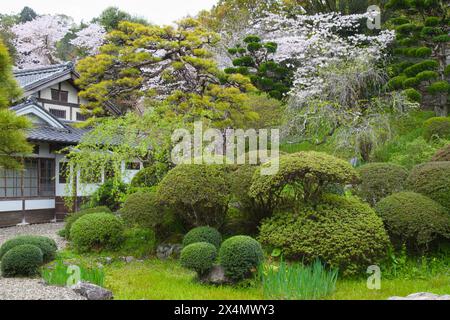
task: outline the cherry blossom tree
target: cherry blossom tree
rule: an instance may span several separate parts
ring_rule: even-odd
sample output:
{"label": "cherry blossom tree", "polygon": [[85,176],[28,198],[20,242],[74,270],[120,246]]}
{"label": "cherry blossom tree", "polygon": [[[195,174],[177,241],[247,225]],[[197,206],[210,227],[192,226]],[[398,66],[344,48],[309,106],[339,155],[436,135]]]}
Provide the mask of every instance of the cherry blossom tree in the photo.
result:
{"label": "cherry blossom tree", "polygon": [[66,16],[56,15],[43,15],[33,20],[13,26],[12,31],[15,37],[14,44],[16,48],[17,52],[16,67],[21,68],[32,67],[38,65],[49,65],[61,62],[57,57],[57,44],[69,31],[73,23],[72,19]]}
{"label": "cherry blossom tree", "polygon": [[104,27],[96,23],[93,23],[77,32],[76,33],[76,38],[70,41],[70,44],[78,48],[83,51],[87,55],[94,55],[99,53],[99,48],[103,45],[106,35],[106,31]]}

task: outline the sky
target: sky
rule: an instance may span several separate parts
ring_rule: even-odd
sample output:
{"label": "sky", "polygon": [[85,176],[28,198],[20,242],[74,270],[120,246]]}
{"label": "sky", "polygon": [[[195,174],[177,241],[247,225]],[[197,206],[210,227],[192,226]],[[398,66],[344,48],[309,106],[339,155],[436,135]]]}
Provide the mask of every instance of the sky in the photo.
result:
{"label": "sky", "polygon": [[104,9],[110,6],[115,6],[134,15],[145,17],[151,22],[157,24],[169,24],[187,15],[194,15],[203,9],[210,9],[218,0],[71,0],[67,1],[61,0],[0,0],[0,13],[8,14],[13,13],[18,13],[24,6],[28,6],[32,8],[39,14],[65,14],[74,18],[76,22],[84,21],[88,22],[94,17],[98,16]]}

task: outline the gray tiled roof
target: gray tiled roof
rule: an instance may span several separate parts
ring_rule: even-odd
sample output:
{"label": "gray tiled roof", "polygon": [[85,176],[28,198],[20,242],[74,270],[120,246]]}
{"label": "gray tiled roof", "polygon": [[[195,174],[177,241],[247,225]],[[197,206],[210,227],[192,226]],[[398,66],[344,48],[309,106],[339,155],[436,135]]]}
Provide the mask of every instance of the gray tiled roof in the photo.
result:
{"label": "gray tiled roof", "polygon": [[29,130],[28,135],[28,139],[32,141],[36,141],[55,142],[67,144],[77,144],[81,139],[84,134],[89,131],[86,129],[82,129],[74,128],[67,124],[65,129],[58,129],[53,127],[45,126],[37,126]]}
{"label": "gray tiled roof", "polygon": [[73,63],[69,62],[67,63],[47,66],[29,69],[19,70],[14,70],[14,75],[19,84],[25,91],[33,89],[35,87],[74,71],[74,67]]}

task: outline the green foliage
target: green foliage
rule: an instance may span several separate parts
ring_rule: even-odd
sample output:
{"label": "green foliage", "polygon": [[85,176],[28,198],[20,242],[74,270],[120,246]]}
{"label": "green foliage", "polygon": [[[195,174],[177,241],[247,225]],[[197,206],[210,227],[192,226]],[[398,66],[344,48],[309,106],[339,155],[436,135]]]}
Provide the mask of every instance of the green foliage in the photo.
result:
{"label": "green foliage", "polygon": [[222,241],[222,237],[220,233],[215,229],[210,227],[204,226],[206,227],[198,227],[191,230],[184,236],[183,241],[183,248],[191,244],[198,242],[205,242],[209,243],[213,245],[218,249]]}
{"label": "green foliage", "polygon": [[217,248],[213,244],[206,242],[197,242],[186,246],[181,252],[180,258],[180,262],[183,267],[195,271],[199,275],[203,274],[212,268],[217,256]]}
{"label": "green foliage", "polygon": [[424,251],[428,249],[435,238],[443,237],[450,238],[450,217],[444,207],[426,196],[412,192],[400,192],[389,196],[379,202],[376,206],[377,213],[381,217],[390,236],[392,243],[398,247],[400,247],[405,244],[410,250],[417,251]]}
{"label": "green foliage", "polygon": [[93,21],[98,23],[104,27],[107,31],[111,31],[118,28],[120,22],[125,21],[134,22],[144,24],[149,24],[144,18],[133,16],[127,12],[123,11],[116,7],[109,7],[102,11],[99,17],[93,19]]}
{"label": "green foliage", "polygon": [[295,212],[280,213],[271,218],[264,221],[260,228],[259,241],[270,248],[279,248],[287,259],[298,259],[306,263],[311,263],[318,258],[333,268],[338,268],[343,275],[354,275],[365,271],[368,266],[382,260],[385,256],[389,244],[389,240],[382,221],[370,207],[356,198],[333,195],[325,195],[317,208],[304,207]]}
{"label": "green foliage", "polygon": [[438,66],[439,66],[437,61],[433,60],[425,60],[423,61],[415,64],[409,67],[404,70],[405,74],[409,77],[413,77],[417,75],[419,73],[425,71],[433,71],[437,70]]}
{"label": "green foliage", "polygon": [[264,294],[264,298],[268,300],[312,300],[321,299],[332,294],[335,291],[338,274],[338,270],[327,270],[325,266],[317,259],[312,265],[308,266],[300,264],[288,264],[282,260],[278,266],[265,266],[259,268],[259,276],[262,282]]}
{"label": "green foliage", "polygon": [[167,168],[162,169],[160,163],[153,163],[138,172],[133,178],[131,182],[131,187],[151,187],[156,185],[160,182],[163,177],[167,172]]}
{"label": "green foliage", "polygon": [[22,93],[17,83],[14,78],[12,71],[12,63],[7,49],[0,37],[0,168],[20,168],[21,164],[20,157],[24,155],[32,152],[32,147],[26,140],[26,129],[31,128],[31,122],[25,117],[18,117],[13,111],[7,110],[11,102],[18,99]]}
{"label": "green foliage", "polygon": [[227,181],[227,173],[223,166],[219,165],[195,164],[180,164],[169,172],[161,182],[157,192],[158,196],[158,201],[169,208],[189,226],[196,226],[209,225],[215,227],[220,227],[224,221],[230,198],[229,185]]}
{"label": "green foliage", "polygon": [[450,161],[450,144],[438,150],[435,154],[431,160],[432,161],[436,162],[441,161]]}
{"label": "green foliage", "polygon": [[[47,285],[58,286],[66,286],[69,278],[71,275],[68,271],[68,265],[61,260],[57,260],[54,264],[47,266],[43,268],[41,273],[42,277]],[[94,267],[88,268],[78,265],[80,269],[80,280],[82,281],[91,283],[100,286],[104,286],[105,273],[104,273],[103,269]]]}
{"label": "green foliage", "polygon": [[275,174],[269,175],[261,175],[261,169],[269,167],[271,162],[264,164],[255,172],[252,185],[250,189],[250,195],[262,204],[268,212],[272,212],[280,202],[282,198],[282,192],[289,185],[296,201],[317,204],[324,190],[331,185],[342,185],[357,182],[359,177],[357,173],[348,162],[342,160],[327,154],[318,152],[310,152],[303,152],[287,155],[283,155],[279,157],[279,169]]}
{"label": "green foliage", "polygon": [[118,218],[112,214],[108,213],[94,213],[81,216],[72,226],[70,232],[70,237],[74,249],[80,252],[99,251],[106,249],[115,250],[119,248],[123,241],[123,233],[124,229],[123,222]]}
{"label": "green foliage", "polygon": [[415,192],[420,193],[434,200],[449,210],[450,210],[450,162],[431,162],[419,165],[413,168],[407,181],[407,188]]}
{"label": "green foliage", "polygon": [[374,205],[383,198],[393,193],[399,192],[403,190],[408,174],[407,169],[397,164],[385,163],[371,163],[358,168],[358,170],[361,176],[361,183],[356,187],[357,195],[368,202],[373,206]]}
{"label": "green foliage", "polygon": [[224,71],[229,74],[238,73],[245,75],[250,75],[253,84],[260,90],[267,93],[273,98],[281,100],[288,92],[292,83],[292,72],[285,66],[273,60],[272,55],[276,53],[277,49],[277,44],[273,42],[262,42],[258,36],[250,35],[243,40],[244,44],[237,44],[236,47],[228,49],[228,53],[234,57],[233,64],[236,68],[229,67]]}
{"label": "green foliage", "polygon": [[154,253],[156,249],[157,243],[156,235],[154,231],[150,229],[134,227],[135,228],[129,228],[125,230],[123,235],[124,239],[123,243],[120,248],[119,252],[127,256],[132,256],[138,258],[146,258],[150,256]]}
{"label": "green foliage", "polygon": [[154,230],[163,222],[163,212],[157,202],[155,192],[137,192],[128,196],[128,197],[119,213],[126,225],[131,227],[135,226],[143,228],[148,228]]}
{"label": "green foliage", "polygon": [[32,236],[27,235],[23,236],[18,236],[9,240],[3,243],[3,244],[0,248],[0,261],[4,255],[9,251],[14,248],[18,246],[25,245],[33,245],[39,248],[42,252],[44,264],[45,263],[52,261],[55,257],[57,249],[57,246],[54,240],[46,237],[40,236]]}
{"label": "green foliage", "polygon": [[450,92],[450,84],[446,81],[438,81],[433,83],[427,88],[427,89],[429,93],[433,95],[445,93]]}
{"label": "green foliage", "polygon": [[424,122],[424,137],[428,140],[432,139],[433,138],[450,139],[450,117],[433,117]]}
{"label": "green foliage", "polygon": [[117,211],[120,207],[124,196],[127,193],[128,185],[121,181],[116,179],[109,179],[104,182],[90,197],[90,207],[96,207],[105,206],[109,208],[113,212]]}
{"label": "green foliage", "polygon": [[70,231],[71,227],[75,221],[76,221],[81,217],[87,214],[96,213],[106,212],[107,213],[111,213],[111,211],[108,207],[104,206],[99,206],[101,207],[95,207],[82,210],[78,212],[74,212],[69,214],[65,219],[65,225],[62,233],[65,238],[68,239],[70,238]]}
{"label": "green foliage", "polygon": [[219,250],[219,258],[220,264],[225,270],[225,274],[234,281],[242,280],[250,275],[253,270],[259,267],[259,266],[263,261],[264,256],[260,243],[254,239],[248,236],[234,236],[224,241]]}
{"label": "green foliage", "polygon": [[5,277],[30,276],[34,276],[39,274],[39,269],[43,262],[43,254],[40,248],[36,246],[29,244],[24,244],[15,247],[8,251],[3,257],[1,261],[1,266],[2,276]]}
{"label": "green foliage", "polygon": [[[403,92],[408,99],[413,102],[421,102],[422,98],[422,95],[416,90],[412,88],[410,88],[403,91]],[[414,78],[413,78],[414,80],[416,79]]]}

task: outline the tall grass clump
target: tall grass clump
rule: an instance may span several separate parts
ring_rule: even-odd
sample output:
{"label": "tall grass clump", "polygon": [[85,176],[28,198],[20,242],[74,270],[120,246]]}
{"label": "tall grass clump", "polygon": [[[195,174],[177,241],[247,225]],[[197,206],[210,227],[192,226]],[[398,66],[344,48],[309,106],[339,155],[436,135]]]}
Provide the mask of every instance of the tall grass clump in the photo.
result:
{"label": "tall grass clump", "polygon": [[[68,270],[68,265],[64,264],[63,260],[57,260],[53,265],[45,267],[41,270],[41,275],[44,280],[48,285],[61,286],[66,286],[69,278],[72,274]],[[103,286],[105,277],[104,271],[100,268],[86,268],[81,266],[77,266],[80,268],[80,281],[87,282],[100,286]]]}
{"label": "tall grass clump", "polygon": [[282,260],[277,268],[264,266],[259,268],[259,273],[262,283],[264,295],[264,299],[279,300],[311,300],[320,299],[333,293],[336,287],[336,283],[338,276],[338,269],[327,270],[318,259],[313,264],[306,266],[302,264],[288,264]]}

